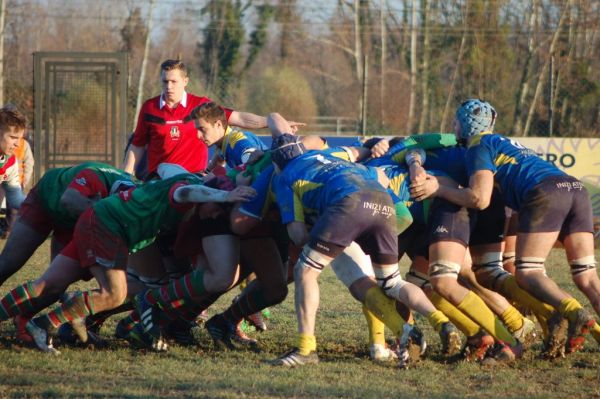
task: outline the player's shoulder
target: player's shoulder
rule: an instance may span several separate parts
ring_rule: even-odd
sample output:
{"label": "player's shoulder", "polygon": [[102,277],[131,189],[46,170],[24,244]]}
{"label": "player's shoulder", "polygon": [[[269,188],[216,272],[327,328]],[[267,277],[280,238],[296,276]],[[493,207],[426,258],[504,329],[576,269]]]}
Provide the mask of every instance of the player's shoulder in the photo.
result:
{"label": "player's shoulder", "polygon": [[156,96],[146,100],[142,105],[142,110],[146,109],[153,108],[159,109],[160,105],[160,95]]}
{"label": "player's shoulder", "polygon": [[187,98],[188,104],[189,104],[193,107],[195,107],[205,103],[206,103],[214,101],[210,98],[205,96],[198,96],[191,93],[185,93],[187,94]]}

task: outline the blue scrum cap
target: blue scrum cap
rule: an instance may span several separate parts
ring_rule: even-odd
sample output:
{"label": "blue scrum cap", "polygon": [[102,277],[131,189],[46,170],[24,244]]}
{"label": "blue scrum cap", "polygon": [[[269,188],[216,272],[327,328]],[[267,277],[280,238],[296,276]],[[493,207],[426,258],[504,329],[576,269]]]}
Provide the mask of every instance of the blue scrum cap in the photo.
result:
{"label": "blue scrum cap", "polygon": [[477,99],[469,99],[461,104],[461,105],[456,112],[456,117],[461,127],[461,138],[466,139],[469,137],[488,131],[492,131],[493,129],[497,114],[495,110],[488,102]]}
{"label": "blue scrum cap", "polygon": [[302,144],[301,137],[286,133],[274,138],[271,147],[271,159],[278,167],[282,171],[289,162],[306,152],[306,147]]}

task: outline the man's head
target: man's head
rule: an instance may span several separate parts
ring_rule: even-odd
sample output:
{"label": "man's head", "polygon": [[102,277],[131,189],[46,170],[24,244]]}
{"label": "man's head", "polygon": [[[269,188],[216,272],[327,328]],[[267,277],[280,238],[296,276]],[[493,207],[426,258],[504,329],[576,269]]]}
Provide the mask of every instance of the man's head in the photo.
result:
{"label": "man's head", "polygon": [[477,99],[469,99],[461,104],[461,106],[457,109],[456,114],[455,124],[454,128],[458,138],[463,139],[467,139],[472,136],[485,132],[489,132],[493,131],[494,126],[497,115],[496,111],[488,102]]}
{"label": "man's head", "polygon": [[6,105],[0,109],[0,155],[13,155],[19,144],[20,139],[23,137],[27,124],[25,116],[12,105]]}
{"label": "man's head", "polygon": [[208,146],[220,143],[224,136],[227,128],[227,117],[224,109],[214,102],[207,102],[197,107],[192,111],[191,116],[198,133],[198,138],[200,139]]}
{"label": "man's head", "polygon": [[283,134],[273,138],[271,149],[271,159],[280,171],[284,170],[285,166],[294,159],[303,154],[307,151],[302,141],[301,137],[290,134]]}
{"label": "man's head", "polygon": [[186,65],[182,61],[178,60],[166,60],[161,65],[161,72],[162,92],[164,101],[169,105],[177,104],[182,100],[184,91],[189,81]]}

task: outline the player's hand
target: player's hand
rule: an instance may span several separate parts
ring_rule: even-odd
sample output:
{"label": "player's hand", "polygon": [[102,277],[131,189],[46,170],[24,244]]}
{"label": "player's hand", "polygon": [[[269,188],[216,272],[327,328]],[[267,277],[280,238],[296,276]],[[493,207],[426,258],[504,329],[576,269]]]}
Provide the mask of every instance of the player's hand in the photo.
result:
{"label": "player's hand", "polygon": [[431,175],[427,175],[425,180],[418,183],[414,183],[410,185],[410,192],[411,196],[417,201],[421,201],[430,197],[435,196],[439,188],[439,184],[437,179]]}
{"label": "player's hand", "polygon": [[236,175],[235,181],[236,179],[235,184],[237,186],[250,186],[252,182],[252,174],[250,173],[245,172],[241,172]]}
{"label": "player's hand", "polygon": [[389,141],[386,139],[382,139],[374,145],[371,149],[371,157],[373,158],[377,158],[381,157],[387,153],[389,149]]}
{"label": "player's hand", "polygon": [[417,184],[424,183],[427,178],[427,173],[423,167],[418,163],[412,163],[409,168],[410,180],[411,184]]}
{"label": "player's hand", "polygon": [[306,126],[306,123],[292,121],[288,121],[289,126],[290,126],[292,131],[289,133],[293,134],[296,134],[300,127]]}
{"label": "player's hand", "polygon": [[226,201],[229,202],[235,202],[240,201],[244,202],[249,200],[255,197],[257,193],[256,190],[251,187],[245,186],[239,186],[234,189],[227,194]]}

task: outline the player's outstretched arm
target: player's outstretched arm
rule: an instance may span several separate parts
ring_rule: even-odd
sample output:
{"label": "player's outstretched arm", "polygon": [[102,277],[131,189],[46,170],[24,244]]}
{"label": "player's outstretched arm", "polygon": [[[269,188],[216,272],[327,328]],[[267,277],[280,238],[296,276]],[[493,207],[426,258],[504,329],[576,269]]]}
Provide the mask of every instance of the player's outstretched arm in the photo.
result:
{"label": "player's outstretched arm", "polygon": [[247,201],[251,199],[256,195],[256,191],[252,187],[243,186],[237,187],[231,191],[225,191],[212,188],[201,185],[186,185],[176,189],[174,193],[174,200],[179,203],[188,203],[193,202],[197,203],[204,202],[226,202]]}

